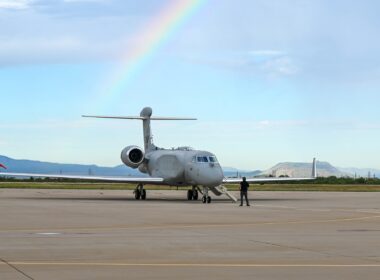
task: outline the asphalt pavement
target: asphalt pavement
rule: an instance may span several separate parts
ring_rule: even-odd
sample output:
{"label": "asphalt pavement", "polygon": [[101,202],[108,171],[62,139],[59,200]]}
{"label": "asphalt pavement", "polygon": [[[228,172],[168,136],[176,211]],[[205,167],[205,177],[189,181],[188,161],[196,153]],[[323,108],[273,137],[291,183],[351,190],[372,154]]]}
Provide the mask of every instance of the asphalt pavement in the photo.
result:
{"label": "asphalt pavement", "polygon": [[131,191],[79,190],[54,190],[0,189],[0,279],[201,279],[379,279],[380,271],[380,193],[292,192],[250,192],[251,207],[241,207],[225,198],[215,198],[211,204],[204,204],[199,201],[186,201],[186,191],[148,191],[148,200],[136,202]]}

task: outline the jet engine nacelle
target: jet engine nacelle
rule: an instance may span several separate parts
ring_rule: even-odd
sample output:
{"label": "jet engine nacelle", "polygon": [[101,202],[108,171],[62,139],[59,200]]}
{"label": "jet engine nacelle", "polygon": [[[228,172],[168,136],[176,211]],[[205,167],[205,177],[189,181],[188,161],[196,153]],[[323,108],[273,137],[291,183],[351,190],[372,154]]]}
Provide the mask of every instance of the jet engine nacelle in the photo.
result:
{"label": "jet engine nacelle", "polygon": [[141,163],[143,162],[144,158],[144,152],[140,147],[136,146],[129,146],[125,148],[124,148],[121,153],[121,159],[124,164],[132,168],[138,168]]}

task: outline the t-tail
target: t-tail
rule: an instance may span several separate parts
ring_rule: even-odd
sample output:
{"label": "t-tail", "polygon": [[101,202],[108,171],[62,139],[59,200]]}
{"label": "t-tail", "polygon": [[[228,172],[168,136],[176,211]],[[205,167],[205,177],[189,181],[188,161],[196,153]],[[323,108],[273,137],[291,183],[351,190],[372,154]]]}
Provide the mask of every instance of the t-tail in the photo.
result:
{"label": "t-tail", "polygon": [[197,120],[196,118],[168,117],[152,117],[152,108],[148,107],[144,107],[140,113],[140,116],[113,116],[85,115],[81,116],[84,117],[95,118],[118,119],[143,120],[143,130],[144,144],[144,148],[145,152],[147,152],[151,150],[154,150],[156,147],[153,142],[151,131],[150,121],[153,120]]}

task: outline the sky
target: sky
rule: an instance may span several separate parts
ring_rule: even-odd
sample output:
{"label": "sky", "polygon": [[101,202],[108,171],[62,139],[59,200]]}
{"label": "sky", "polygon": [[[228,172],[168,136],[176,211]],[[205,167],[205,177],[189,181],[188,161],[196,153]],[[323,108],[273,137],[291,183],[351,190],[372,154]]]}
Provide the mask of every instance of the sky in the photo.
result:
{"label": "sky", "polygon": [[340,167],[380,168],[380,37],[379,1],[325,0],[83,0],[0,0],[0,154],[15,158],[68,163],[88,163],[109,166],[121,164],[120,153],[125,146],[134,145],[143,146],[141,122],[137,121],[85,119],[80,116],[84,114],[113,115],[138,115],[143,107],[151,106],[155,116],[197,117],[198,121],[168,122],[153,122],[152,127],[155,145],[162,147],[188,146],[215,153],[222,165],[251,170],[269,168],[280,161],[309,162],[314,157]]}

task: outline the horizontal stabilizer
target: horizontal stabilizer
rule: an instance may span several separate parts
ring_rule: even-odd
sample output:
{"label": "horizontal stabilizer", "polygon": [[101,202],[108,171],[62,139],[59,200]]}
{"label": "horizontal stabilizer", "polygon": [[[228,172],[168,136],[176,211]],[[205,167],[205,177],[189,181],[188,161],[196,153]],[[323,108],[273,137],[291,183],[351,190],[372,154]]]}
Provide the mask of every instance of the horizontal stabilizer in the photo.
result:
{"label": "horizontal stabilizer", "polygon": [[97,118],[114,119],[133,119],[142,120],[146,119],[146,117],[134,116],[109,116],[93,115],[82,115],[82,117],[89,118]]}
{"label": "horizontal stabilizer", "polygon": [[174,117],[160,117],[136,116],[108,116],[90,115],[84,115],[81,117],[92,118],[96,118],[115,119],[120,119],[139,120],[148,120],[146,119],[153,120],[197,120],[196,118],[192,118]]}

